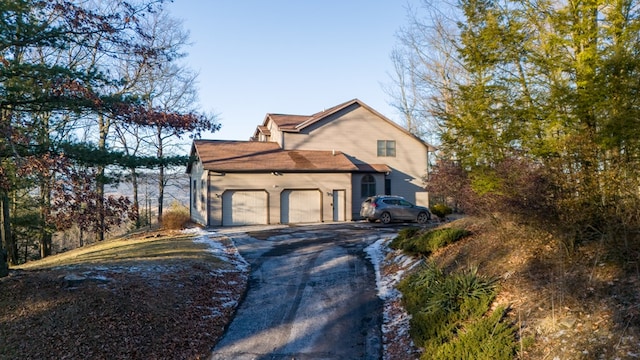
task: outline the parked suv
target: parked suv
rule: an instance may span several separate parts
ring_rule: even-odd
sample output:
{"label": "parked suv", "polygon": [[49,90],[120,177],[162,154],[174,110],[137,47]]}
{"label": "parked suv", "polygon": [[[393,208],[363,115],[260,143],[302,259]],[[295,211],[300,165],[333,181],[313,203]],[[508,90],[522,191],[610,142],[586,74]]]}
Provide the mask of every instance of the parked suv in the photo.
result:
{"label": "parked suv", "polygon": [[385,224],[398,220],[409,221],[415,221],[421,224],[428,222],[431,217],[430,211],[425,207],[415,205],[406,200],[402,197],[389,195],[378,195],[369,197],[362,203],[360,215],[371,222],[378,220]]}

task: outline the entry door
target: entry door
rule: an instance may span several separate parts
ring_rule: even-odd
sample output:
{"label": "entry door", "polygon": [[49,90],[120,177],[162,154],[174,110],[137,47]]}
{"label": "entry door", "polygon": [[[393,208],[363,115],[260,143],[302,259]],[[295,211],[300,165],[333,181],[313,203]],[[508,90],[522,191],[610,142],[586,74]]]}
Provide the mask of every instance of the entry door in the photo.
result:
{"label": "entry door", "polygon": [[333,190],[333,221],[345,221],[346,199],[346,194],[345,190]]}

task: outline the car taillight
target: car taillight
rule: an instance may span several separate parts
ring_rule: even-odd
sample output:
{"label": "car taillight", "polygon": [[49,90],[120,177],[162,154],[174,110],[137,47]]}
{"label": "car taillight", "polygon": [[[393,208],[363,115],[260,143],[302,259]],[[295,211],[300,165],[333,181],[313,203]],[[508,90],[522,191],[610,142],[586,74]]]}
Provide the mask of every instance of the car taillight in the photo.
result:
{"label": "car taillight", "polygon": [[371,207],[376,208],[378,206],[377,203],[373,202],[371,203]]}

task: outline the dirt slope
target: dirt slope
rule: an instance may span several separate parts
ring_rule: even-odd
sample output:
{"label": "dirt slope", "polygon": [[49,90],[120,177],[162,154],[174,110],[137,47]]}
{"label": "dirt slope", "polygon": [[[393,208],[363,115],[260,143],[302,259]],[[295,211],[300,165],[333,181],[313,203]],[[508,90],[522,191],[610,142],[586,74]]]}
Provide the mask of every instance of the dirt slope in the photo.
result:
{"label": "dirt slope", "polygon": [[473,231],[474,235],[435,253],[431,258],[441,266],[449,270],[477,267],[480,273],[500,278],[501,290],[496,302],[510,305],[513,321],[521,331],[521,359],[635,359],[640,357],[640,291],[638,251],[630,246],[624,249],[600,242],[584,243],[570,254],[547,234],[530,230],[513,224],[498,224],[472,218],[464,218],[445,225],[461,227]]}

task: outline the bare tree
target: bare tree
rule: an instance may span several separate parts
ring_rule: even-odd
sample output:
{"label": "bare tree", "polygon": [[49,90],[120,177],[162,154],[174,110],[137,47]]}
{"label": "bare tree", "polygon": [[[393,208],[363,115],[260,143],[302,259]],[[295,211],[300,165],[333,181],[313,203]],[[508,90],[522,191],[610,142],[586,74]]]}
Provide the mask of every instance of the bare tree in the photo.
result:
{"label": "bare tree", "polygon": [[[149,33],[148,43],[149,47],[169,50],[173,57],[161,64],[151,62],[138,64],[126,71],[139,75],[133,87],[137,93],[141,95],[148,109],[185,113],[195,112],[198,104],[197,87],[196,79],[198,74],[179,62],[180,58],[184,55],[180,50],[188,44],[189,34],[183,28],[181,21],[171,18],[167,13],[159,12],[148,18],[145,26]],[[131,129],[126,132],[135,138],[138,145],[143,144],[145,148],[136,150],[154,154],[160,161],[157,178],[157,219],[160,224],[162,219],[165,193],[165,189],[176,177],[166,172],[171,172],[171,167],[167,167],[161,160],[179,153],[185,153],[186,144],[181,139],[186,133],[188,129],[167,128],[163,123],[159,123],[150,129]],[[138,194],[135,169],[131,169],[131,176],[134,187],[134,193]],[[134,150],[126,145],[124,138],[120,136],[120,144],[128,150]],[[204,115],[208,119],[213,120],[216,115]],[[125,132],[120,128],[118,131],[122,136]]]}
{"label": "bare tree", "polygon": [[426,0],[419,9],[408,8],[408,25],[399,31],[398,36],[399,44],[390,55],[394,68],[394,73],[390,74],[391,82],[385,89],[393,100],[391,104],[402,116],[404,124],[408,131],[435,144],[439,142],[440,126],[436,116],[446,110],[450,110],[449,104],[456,81],[465,76],[465,70],[457,60],[458,43],[457,36],[459,31],[456,25],[459,16],[454,5],[441,1]]}

